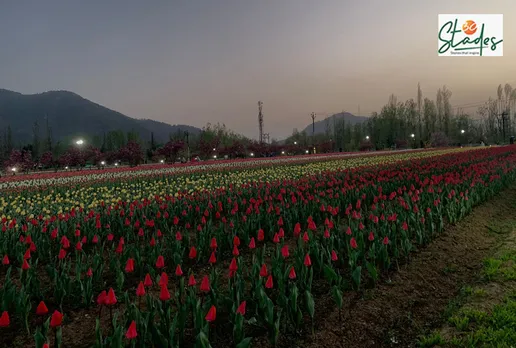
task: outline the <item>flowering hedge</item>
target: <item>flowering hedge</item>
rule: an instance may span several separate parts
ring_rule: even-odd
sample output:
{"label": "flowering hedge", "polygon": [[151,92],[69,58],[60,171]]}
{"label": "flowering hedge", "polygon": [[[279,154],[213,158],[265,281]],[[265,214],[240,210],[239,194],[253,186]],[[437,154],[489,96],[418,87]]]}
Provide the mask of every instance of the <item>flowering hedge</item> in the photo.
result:
{"label": "flowering hedge", "polygon": [[[266,332],[273,346],[281,334],[295,334],[307,327],[312,329],[318,295],[312,286],[315,281],[333,297],[338,308],[343,308],[343,291],[362,288],[365,282],[374,284],[382,272],[443,231],[445,221],[456,222],[516,179],[516,154],[512,146],[479,150],[410,154],[390,159],[386,156],[340,160],[251,171],[194,174],[190,176],[128,181],[114,185],[100,185],[71,191],[65,188],[43,194],[31,193],[3,201],[4,216],[1,221],[0,250],[4,277],[0,291],[0,333],[23,329],[34,338],[38,348],[52,340],[61,347],[69,308],[79,305],[99,308],[94,346],[98,347],[147,346],[178,347],[194,343],[200,347],[207,347],[222,336],[238,348],[251,346],[251,333]],[[99,318],[109,315],[111,326],[103,327]],[[201,193],[195,190],[202,185],[205,190]]]}

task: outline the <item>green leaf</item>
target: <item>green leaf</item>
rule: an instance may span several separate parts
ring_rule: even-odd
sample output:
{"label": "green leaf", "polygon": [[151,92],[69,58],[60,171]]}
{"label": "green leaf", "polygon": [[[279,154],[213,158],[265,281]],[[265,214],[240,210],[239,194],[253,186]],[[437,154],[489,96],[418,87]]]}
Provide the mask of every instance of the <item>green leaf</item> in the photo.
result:
{"label": "green leaf", "polygon": [[311,293],[307,290],[306,292],[305,290],[305,297],[307,308],[309,314],[312,319],[314,318],[315,310],[315,305],[313,297]]}
{"label": "green leaf", "polygon": [[246,337],[248,338],[245,338],[240,342],[236,345],[236,348],[246,348],[250,347],[250,345],[252,338],[250,337]]}
{"label": "green leaf", "polygon": [[337,280],[338,276],[336,272],[330,266],[326,265],[324,267],[324,274],[327,280],[331,283]]}

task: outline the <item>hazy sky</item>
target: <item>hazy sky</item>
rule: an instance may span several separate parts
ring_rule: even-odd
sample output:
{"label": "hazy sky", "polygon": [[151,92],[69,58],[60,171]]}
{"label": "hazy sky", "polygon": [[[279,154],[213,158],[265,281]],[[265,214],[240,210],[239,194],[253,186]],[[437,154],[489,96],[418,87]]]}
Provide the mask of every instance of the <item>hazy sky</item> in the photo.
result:
{"label": "hazy sky", "polygon": [[[421,82],[424,95],[434,99],[438,87],[446,84],[453,92],[452,105],[480,102],[495,94],[499,83],[516,85],[516,0],[483,1],[479,0],[360,0],[156,0],[5,0],[0,3],[0,87],[24,93],[36,93],[49,90],[70,90],[86,98],[135,118],[150,118],[174,124],[189,124],[201,127],[209,121],[225,123],[230,129],[257,138],[257,101],[264,101],[265,131],[278,138],[289,135],[294,127],[302,128],[311,122],[310,114],[313,110],[322,116],[344,110],[356,114],[360,105],[361,115],[378,111],[392,92],[402,99],[415,98],[417,83]],[[437,57],[437,17],[439,13],[502,13],[504,17],[504,57]]]}

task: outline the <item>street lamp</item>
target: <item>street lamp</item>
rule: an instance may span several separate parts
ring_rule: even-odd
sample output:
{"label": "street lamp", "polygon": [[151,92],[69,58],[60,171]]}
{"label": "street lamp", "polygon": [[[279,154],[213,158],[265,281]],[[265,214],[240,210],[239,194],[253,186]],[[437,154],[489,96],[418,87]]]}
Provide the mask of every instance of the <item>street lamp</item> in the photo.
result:
{"label": "street lamp", "polygon": [[217,157],[218,156],[214,155],[213,158],[216,159]]}
{"label": "street lamp", "polygon": [[465,130],[463,128],[461,131],[461,134],[464,134],[465,132]]}
{"label": "street lamp", "polygon": [[306,150],[305,153],[308,154],[309,152],[309,150]]}
{"label": "street lamp", "polygon": [[160,163],[164,163],[164,160],[162,159],[161,158]]}
{"label": "street lamp", "polygon": [[78,139],[75,143],[80,146],[84,144],[84,140],[82,139]]}
{"label": "street lamp", "polygon": [[366,136],[366,140],[369,140],[369,136]]}
{"label": "street lamp", "polygon": [[250,156],[253,157],[254,155],[254,153],[250,153]]}
{"label": "street lamp", "polygon": [[412,133],[411,136],[413,139],[415,136],[415,134]]}
{"label": "street lamp", "polygon": [[116,161],[114,165],[117,166],[118,166],[118,163]]}
{"label": "street lamp", "polygon": [[101,161],[101,165],[104,166],[105,165],[105,161]]}
{"label": "street lamp", "polygon": [[297,145],[297,141],[294,141],[294,145]]}
{"label": "street lamp", "polygon": [[280,152],[284,155],[285,153],[285,151]]}
{"label": "street lamp", "polygon": [[14,167],[10,170],[12,170],[12,172],[16,172],[17,169]]}
{"label": "street lamp", "polygon": [[213,148],[213,151],[216,151],[216,148]]}

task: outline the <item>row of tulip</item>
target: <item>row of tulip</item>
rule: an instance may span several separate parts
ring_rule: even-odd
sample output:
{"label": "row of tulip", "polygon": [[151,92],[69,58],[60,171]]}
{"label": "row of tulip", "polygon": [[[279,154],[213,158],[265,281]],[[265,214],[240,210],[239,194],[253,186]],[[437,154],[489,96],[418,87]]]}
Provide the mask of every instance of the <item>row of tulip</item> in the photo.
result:
{"label": "row of tulip", "polygon": [[420,152],[404,152],[400,153],[359,157],[353,157],[323,161],[312,162],[302,165],[267,166],[255,169],[198,171],[183,175],[166,176],[163,172],[153,178],[136,178],[132,180],[109,182],[103,181],[97,185],[75,185],[71,187],[61,187],[57,185],[45,190],[40,189],[35,192],[12,192],[0,197],[0,217],[9,220],[43,215],[44,218],[69,212],[73,209],[96,209],[102,205],[107,205],[112,208],[120,202],[129,202],[158,196],[179,198],[213,191],[218,189],[227,190],[237,189],[249,182],[276,182],[284,180],[289,180],[320,172],[390,163],[407,160],[430,157],[447,153],[465,151],[462,149],[441,150]]}
{"label": "row of tulip", "polygon": [[[343,291],[362,288],[364,281],[375,283],[381,272],[442,231],[445,219],[454,223],[515,179],[516,155],[513,148],[493,148],[484,150],[462,151],[430,157],[405,157],[411,161],[343,169],[335,162],[318,163],[318,169],[270,181],[254,180],[234,188],[176,197],[158,192],[154,195],[128,196],[89,208],[80,207],[46,217],[39,213],[28,219],[21,211],[3,219],[0,240],[4,279],[0,292],[0,330],[23,328],[34,337],[38,348],[52,341],[60,347],[66,327],[66,311],[77,306],[99,306],[94,346],[99,347],[145,346],[173,347],[193,344],[204,348],[217,341],[222,347],[230,343],[239,348],[249,347],[252,336],[267,332],[272,345],[276,345],[281,333],[297,334],[307,326],[313,330],[317,297],[330,291],[339,309],[343,306]],[[103,326],[102,307],[109,311],[109,327]],[[322,285],[313,289],[314,280]]]}
{"label": "row of tulip", "polygon": [[[329,161],[340,159],[375,156],[393,154],[391,151],[382,151],[365,155],[354,153],[340,153],[300,156],[290,156],[271,158],[261,158],[249,160],[230,160],[211,162],[201,162],[192,164],[158,165],[142,166],[134,168],[127,167],[96,170],[73,171],[54,173],[44,173],[28,175],[6,176],[0,178],[0,191],[11,190],[18,190],[53,187],[57,186],[104,182],[108,182],[138,178],[147,179],[165,176],[198,173],[210,171],[224,171],[287,165],[302,164]],[[417,151],[397,151],[398,154],[408,152],[415,153],[428,152],[423,150]]]}

